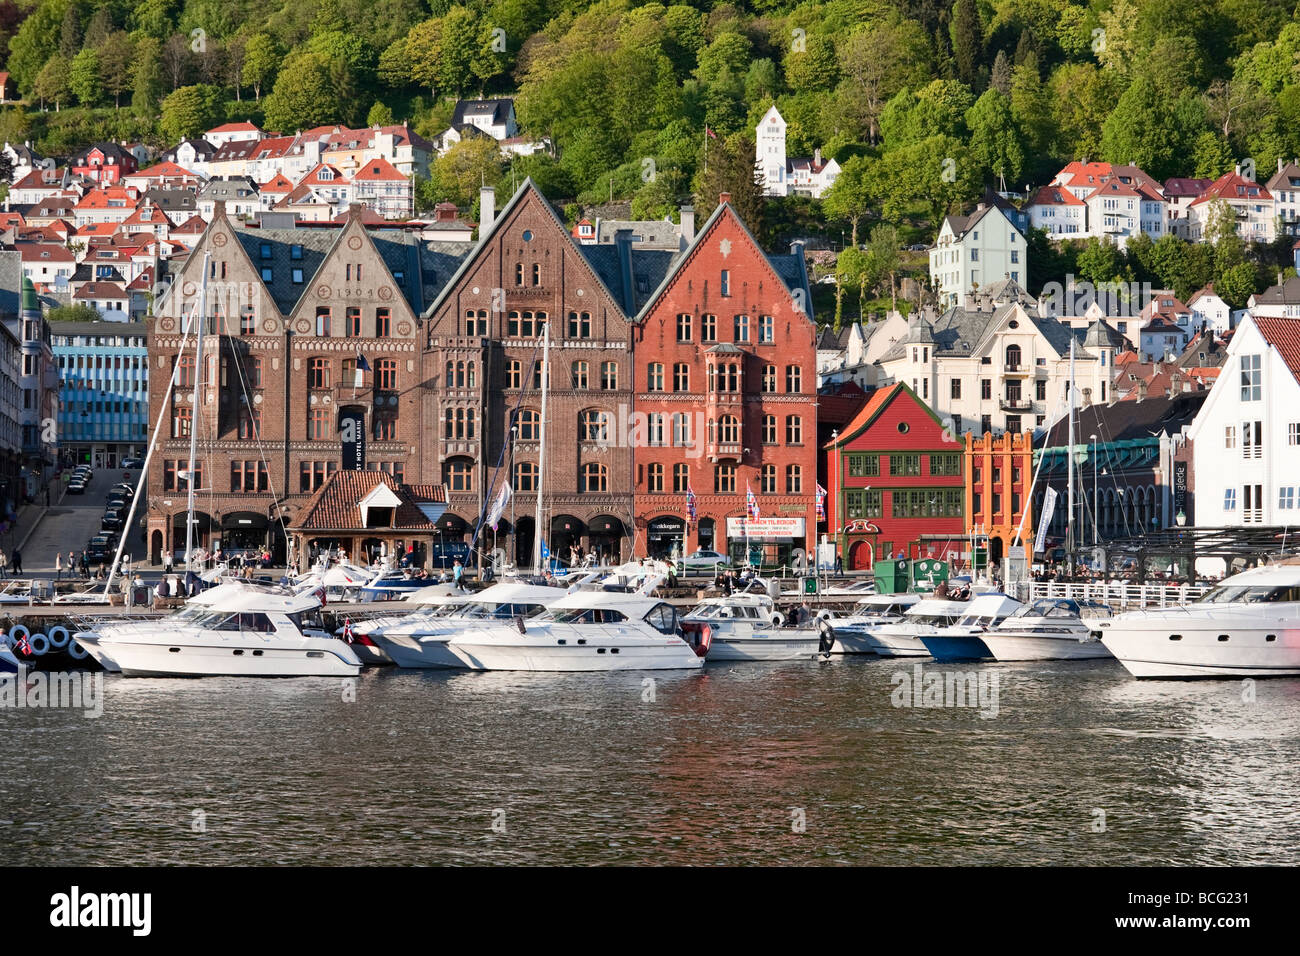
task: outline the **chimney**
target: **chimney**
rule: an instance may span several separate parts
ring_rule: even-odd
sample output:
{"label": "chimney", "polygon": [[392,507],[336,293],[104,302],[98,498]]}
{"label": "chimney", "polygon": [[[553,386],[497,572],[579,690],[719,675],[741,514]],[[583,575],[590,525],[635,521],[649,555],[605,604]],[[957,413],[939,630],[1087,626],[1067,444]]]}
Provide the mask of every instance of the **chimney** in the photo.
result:
{"label": "chimney", "polygon": [[721,192],[719,195],[719,205],[726,204],[730,202],[731,198],[731,194],[728,192]]}
{"label": "chimney", "polygon": [[1282,157],[1279,156],[1277,160],[1277,171],[1280,172],[1283,170],[1284,165]]}
{"label": "chimney", "polygon": [[797,239],[790,242],[789,248],[791,256],[802,255],[805,243],[804,240]]}
{"label": "chimney", "polygon": [[1234,165],[1234,174],[1237,176],[1241,176],[1241,166],[1239,163]]}
{"label": "chimney", "polygon": [[480,239],[492,226],[495,219],[495,187],[483,186],[480,190],[480,222],[479,231]]}
{"label": "chimney", "polygon": [[680,210],[680,235],[685,244],[688,245],[695,239],[695,213],[693,205],[683,205]]}
{"label": "chimney", "polygon": [[820,168],[822,164],[822,157],[821,148],[819,147],[815,149],[814,156],[814,164],[815,168]]}

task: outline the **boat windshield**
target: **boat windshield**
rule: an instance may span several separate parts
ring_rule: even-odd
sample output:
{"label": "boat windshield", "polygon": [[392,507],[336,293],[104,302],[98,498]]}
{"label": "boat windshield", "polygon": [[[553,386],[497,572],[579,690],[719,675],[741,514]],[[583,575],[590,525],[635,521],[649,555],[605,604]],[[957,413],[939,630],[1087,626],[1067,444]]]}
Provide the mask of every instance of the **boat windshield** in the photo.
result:
{"label": "boat windshield", "polygon": [[478,602],[450,608],[453,612],[450,616],[500,620],[508,620],[519,616],[531,617],[539,612],[543,606],[539,604],[534,604],[503,602]]}
{"label": "boat windshield", "polygon": [[627,616],[620,611],[610,608],[573,608],[568,607],[549,610],[539,616],[539,620],[573,624],[617,623],[628,620]]}
{"label": "boat windshield", "polygon": [[1211,590],[1200,600],[1205,603],[1267,603],[1300,602],[1300,586],[1292,585],[1237,585],[1225,584]]}
{"label": "boat windshield", "polygon": [[930,614],[926,615],[907,615],[907,622],[913,623],[944,627],[952,625],[960,619],[958,615]]}
{"label": "boat windshield", "polygon": [[1018,608],[1011,616],[1012,618],[1029,617],[1062,618],[1079,618],[1079,606],[1074,600],[1062,599],[1055,600],[1049,599],[1036,601]]}
{"label": "boat windshield", "polygon": [[188,626],[207,630],[252,631],[271,632],[276,630],[265,613],[233,613],[226,611],[214,611],[209,608],[190,607],[183,610],[173,617],[174,621],[183,622]]}

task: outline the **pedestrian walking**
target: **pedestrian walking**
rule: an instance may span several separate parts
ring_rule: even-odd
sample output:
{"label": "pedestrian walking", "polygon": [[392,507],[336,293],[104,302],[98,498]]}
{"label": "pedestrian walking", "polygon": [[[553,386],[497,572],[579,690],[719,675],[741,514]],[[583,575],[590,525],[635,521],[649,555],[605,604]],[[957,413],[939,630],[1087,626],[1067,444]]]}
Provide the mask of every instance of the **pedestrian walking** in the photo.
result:
{"label": "pedestrian walking", "polygon": [[74,564],[74,552],[70,550],[67,556],[66,567],[70,575]]}
{"label": "pedestrian walking", "polygon": [[56,552],[56,580],[61,579],[63,566],[61,552]]}
{"label": "pedestrian walking", "polygon": [[466,590],[463,578],[464,569],[459,558],[454,561],[453,574],[453,582],[455,587],[459,590]]}
{"label": "pedestrian walking", "polygon": [[20,549],[15,549],[13,553],[12,560],[13,573],[16,575],[20,575],[23,573],[22,568],[22,558]]}
{"label": "pedestrian walking", "polygon": [[162,557],[164,568],[164,573],[169,574],[173,572],[174,565],[172,552],[169,549],[162,552]]}
{"label": "pedestrian walking", "polygon": [[133,608],[135,603],[134,599],[135,595],[131,580],[128,576],[123,575],[120,586],[124,599],[125,606],[129,608]]}
{"label": "pedestrian walking", "polygon": [[89,579],[90,575],[89,564],[88,558],[85,549],[81,551],[79,563],[81,574],[83,578]]}
{"label": "pedestrian walking", "polygon": [[2,550],[0,550],[0,580],[7,576],[7,558]]}

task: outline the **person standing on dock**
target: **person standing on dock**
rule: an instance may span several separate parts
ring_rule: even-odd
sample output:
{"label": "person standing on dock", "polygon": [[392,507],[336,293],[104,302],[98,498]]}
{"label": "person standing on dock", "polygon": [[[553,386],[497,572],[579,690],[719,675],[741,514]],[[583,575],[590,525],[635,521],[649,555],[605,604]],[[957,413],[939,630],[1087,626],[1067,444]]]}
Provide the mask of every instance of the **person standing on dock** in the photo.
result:
{"label": "person standing on dock", "polygon": [[162,559],[164,567],[164,573],[169,574],[173,573],[173,569],[174,565],[172,552],[169,550],[164,550],[162,554]]}
{"label": "person standing on dock", "polygon": [[22,562],[21,551],[15,548],[12,558],[13,575],[20,575],[23,573],[22,568]]}
{"label": "person standing on dock", "polygon": [[125,574],[121,578],[121,590],[124,597],[124,603],[127,608],[133,608],[135,603],[135,593],[130,576]]}
{"label": "person standing on dock", "polygon": [[61,579],[62,571],[62,557],[61,552],[56,552],[56,581]]}
{"label": "person standing on dock", "polygon": [[7,576],[7,558],[2,550],[0,550],[0,580]]}

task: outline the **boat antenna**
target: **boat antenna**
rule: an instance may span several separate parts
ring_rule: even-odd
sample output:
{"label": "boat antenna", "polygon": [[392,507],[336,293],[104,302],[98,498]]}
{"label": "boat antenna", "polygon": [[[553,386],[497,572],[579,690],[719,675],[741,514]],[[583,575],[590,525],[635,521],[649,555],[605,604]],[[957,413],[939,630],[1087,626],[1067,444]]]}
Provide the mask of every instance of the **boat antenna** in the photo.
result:
{"label": "boat antenna", "polygon": [[542,550],[544,529],[543,522],[543,496],[545,483],[547,403],[549,387],[549,321],[543,321],[542,326],[543,347],[542,352],[542,396],[540,416],[539,445],[539,474],[534,532],[534,565],[536,574],[542,575]]}

